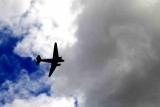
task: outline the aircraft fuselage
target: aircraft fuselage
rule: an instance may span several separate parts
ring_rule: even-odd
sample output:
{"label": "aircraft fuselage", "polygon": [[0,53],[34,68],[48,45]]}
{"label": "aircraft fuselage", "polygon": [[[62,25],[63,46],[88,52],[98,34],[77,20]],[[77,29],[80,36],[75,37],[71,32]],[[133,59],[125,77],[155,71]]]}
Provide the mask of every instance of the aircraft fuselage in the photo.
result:
{"label": "aircraft fuselage", "polygon": [[42,63],[43,62],[53,63],[58,62],[56,63],[60,62],[64,62],[64,60],[60,57],[57,59],[52,60],[54,59],[41,59]]}
{"label": "aircraft fuselage", "polygon": [[52,59],[41,59],[40,55],[39,54],[36,58],[36,64],[38,65],[41,61],[44,62],[51,63],[51,66],[50,71],[48,76],[50,77],[54,71],[56,67],[62,65],[58,62],[63,62],[65,61],[61,58],[63,57],[59,57],[57,45],[57,43],[55,43],[54,46],[54,50]]}

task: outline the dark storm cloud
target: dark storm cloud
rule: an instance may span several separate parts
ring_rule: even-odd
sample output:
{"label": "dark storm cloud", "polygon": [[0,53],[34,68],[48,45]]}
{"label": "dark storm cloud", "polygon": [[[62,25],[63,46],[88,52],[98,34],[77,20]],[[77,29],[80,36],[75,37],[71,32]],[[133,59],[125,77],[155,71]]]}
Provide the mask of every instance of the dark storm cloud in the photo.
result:
{"label": "dark storm cloud", "polygon": [[77,21],[78,29],[76,34],[78,41],[74,47],[75,56],[74,57],[74,61],[69,59],[73,56],[71,53],[68,54],[69,58],[65,61],[72,65],[64,65],[64,72],[68,80],[60,82],[64,82],[56,87],[64,87],[71,86],[62,92],[69,91],[76,89],[80,89],[85,92],[86,100],[86,107],[149,107],[153,106],[158,107],[160,99],[160,89],[159,80],[160,75],[159,71],[160,61],[160,44],[159,46],[160,36],[159,28],[155,22],[155,19],[153,22],[152,16],[155,17],[156,15],[144,13],[143,12],[140,7],[136,7],[135,1],[119,0],[89,0],[87,1],[81,1],[84,8]]}

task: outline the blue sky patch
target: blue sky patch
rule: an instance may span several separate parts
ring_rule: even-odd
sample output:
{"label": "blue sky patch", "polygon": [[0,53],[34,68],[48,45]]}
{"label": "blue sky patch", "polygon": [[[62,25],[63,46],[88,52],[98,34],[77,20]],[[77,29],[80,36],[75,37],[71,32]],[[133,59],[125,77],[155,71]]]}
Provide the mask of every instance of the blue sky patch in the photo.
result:
{"label": "blue sky patch", "polygon": [[29,74],[36,71],[38,69],[35,63],[35,61],[32,61],[32,59],[28,57],[29,58],[24,58],[17,55],[13,52],[13,50],[16,45],[16,44],[19,40],[19,39],[12,37],[9,36],[9,34],[3,34],[1,31],[0,35],[1,34],[5,35],[5,38],[3,35],[4,40],[2,44],[0,46],[0,70],[1,68],[0,77],[0,84],[1,84],[7,79],[12,80],[10,81],[14,81],[18,75],[21,69],[23,69],[27,70]]}
{"label": "blue sky patch", "polygon": [[[4,84],[6,80],[8,80],[14,85],[18,83],[18,81],[24,80],[22,79],[25,72],[22,72],[22,70],[25,70],[30,79],[29,81],[26,80],[22,81],[22,87],[28,91],[28,94],[35,96],[37,96],[42,93],[47,93],[45,94],[50,95],[50,87],[44,83],[43,84],[43,85],[40,82],[39,87],[44,86],[36,90],[30,90],[31,87],[29,87],[30,82],[36,82],[36,79],[37,79],[41,78],[44,74],[43,70],[42,72],[37,69],[39,69],[37,65],[36,66],[36,61],[31,59],[30,57],[21,57],[16,54],[13,52],[14,48],[18,42],[22,40],[22,38],[18,38],[14,37],[11,31],[8,31],[10,30],[6,28],[0,31],[1,39],[2,43],[0,45],[0,86],[1,84],[0,90],[6,97],[5,99],[4,96],[0,96],[0,105],[2,105],[8,102],[8,101],[10,102],[14,100],[14,96],[10,95],[10,93],[8,93],[9,87],[10,87],[9,84],[3,85]],[[23,97],[23,93],[20,92],[22,91],[18,88],[15,88],[13,93],[17,95],[19,95],[23,98],[25,98],[25,96]],[[36,78],[32,78],[35,77],[35,76],[32,75],[36,75]]]}

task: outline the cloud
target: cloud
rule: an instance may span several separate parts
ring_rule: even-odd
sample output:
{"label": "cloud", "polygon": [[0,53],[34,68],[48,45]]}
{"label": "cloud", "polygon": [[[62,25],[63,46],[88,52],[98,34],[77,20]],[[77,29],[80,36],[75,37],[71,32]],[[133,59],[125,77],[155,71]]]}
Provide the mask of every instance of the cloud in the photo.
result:
{"label": "cloud", "polygon": [[7,104],[3,107],[23,107],[21,106],[26,107],[31,107],[35,106],[42,107],[47,107],[45,106],[50,107],[55,107],[53,106],[63,107],[74,107],[74,99],[72,98],[68,98],[62,97],[58,98],[50,97],[44,94],[39,95],[38,97],[34,98],[30,98],[29,100],[19,99],[15,99],[12,104]]}
{"label": "cloud", "polygon": [[[74,2],[67,2],[67,7],[61,12],[53,11],[56,10],[60,10],[61,8],[55,6],[53,10],[52,6],[50,2],[34,2],[26,15],[23,19],[23,23],[21,27],[26,29],[28,26],[27,32],[22,41],[19,42],[15,48],[14,52],[23,57],[29,56],[33,58],[38,54],[45,56],[52,56],[53,41],[58,41],[58,46],[60,46],[60,52],[63,56],[65,60],[61,68],[57,68],[54,74],[56,81],[53,85],[49,79],[50,92],[56,96],[63,96],[78,95],[83,96],[81,100],[83,104],[79,103],[79,106],[90,107],[133,107],[159,106],[159,83],[158,85],[159,77],[159,61],[160,49],[159,40],[160,42],[159,31],[160,27],[159,20],[158,8],[159,3],[158,1],[152,2],[145,0],[139,2],[139,0],[106,0],[108,1],[100,0],[84,0],[86,1],[81,0],[81,5],[75,3],[76,5],[80,6],[81,13],[69,10],[76,8],[70,5]],[[20,100],[16,99],[12,104],[17,104],[17,102],[21,102],[26,103],[27,101],[32,104],[32,100]],[[61,6],[61,1],[56,4]],[[63,11],[65,13],[66,21],[64,17]],[[49,14],[53,12],[53,16]],[[64,35],[68,35],[65,38]]]}
{"label": "cloud", "polygon": [[0,0],[0,27],[1,25],[0,29],[2,29],[7,26],[8,28],[9,26],[9,29],[13,31],[16,36],[19,35],[23,34],[25,32],[27,32],[22,30],[24,30],[21,25],[22,23],[21,19],[23,15],[24,14],[25,14],[30,7],[31,5],[31,0],[10,0],[6,1],[4,0]]}
{"label": "cloud", "polygon": [[[22,28],[27,28],[28,26],[27,34],[23,40],[17,44],[16,48],[15,49],[15,53],[19,54],[19,55],[24,57],[29,56],[34,57],[33,54],[34,53],[35,54],[39,53],[39,54],[44,56],[44,53],[49,53],[45,55],[52,55],[52,53],[54,42],[58,42],[59,46],[63,49],[67,46],[72,46],[76,41],[76,37],[75,39],[74,34],[77,28],[74,23],[75,20],[80,11],[77,8],[77,11],[73,10],[72,12],[72,8],[74,8],[73,0],[68,0],[67,2],[60,0],[58,1],[34,1],[31,6],[28,10],[26,15],[22,19]],[[75,5],[77,5],[76,2]],[[50,50],[52,51],[47,51]]]}
{"label": "cloud", "polygon": [[[49,83],[51,82],[45,83],[43,82],[48,80],[45,80],[38,75],[37,74],[39,73],[31,73],[33,74],[29,76],[28,72],[25,70],[21,70],[21,72],[19,73],[17,73],[16,80],[10,79],[12,80],[7,80],[7,79],[6,77],[6,81],[1,84],[1,86],[0,91],[1,89],[0,97],[1,95],[0,100],[3,101],[6,105],[6,103],[10,103],[10,102],[14,101],[14,99],[20,98],[25,99],[29,99],[29,98],[40,94],[44,92],[43,91],[44,89],[47,95],[49,92]],[[41,78],[41,80],[39,80],[35,78],[34,79],[33,81],[32,75],[34,78],[34,75],[39,76],[39,78]],[[17,72],[19,72],[18,69]],[[1,101],[0,103],[2,103]]]}
{"label": "cloud", "polygon": [[10,0],[6,1],[4,0],[0,0],[0,4],[1,10],[0,11],[1,15],[0,16],[1,18],[0,19],[9,23],[11,19],[8,19],[12,17],[13,18],[22,14],[26,12],[30,6],[30,2],[32,1],[28,0],[27,1],[25,0]]}
{"label": "cloud", "polygon": [[[50,93],[50,86],[55,82],[55,78],[47,78],[48,72],[45,73],[45,76],[42,76],[37,79],[33,77],[38,76],[36,72],[31,75],[28,75],[28,72],[25,70],[21,70],[21,72],[19,75],[19,77],[16,82],[13,82],[8,80],[4,82],[1,86],[0,91],[1,89],[0,98],[0,105],[4,107],[21,107],[22,105],[26,107],[31,107],[35,106],[44,107],[48,106],[53,107],[51,106],[69,107],[77,107],[79,102],[79,100],[77,100],[81,97],[77,96],[77,98],[75,98],[72,96],[57,96],[52,93]],[[80,98],[80,102],[81,104],[81,100]],[[44,93],[43,91],[44,89]]]}
{"label": "cloud", "polygon": [[0,76],[0,84],[1,84],[6,80],[12,80],[12,81],[16,80],[17,77],[20,72],[21,69],[25,69],[29,71],[29,75],[30,74],[36,71],[37,71],[38,67],[36,66],[35,65],[35,61],[32,61],[32,59],[28,57],[26,58],[21,57],[13,53],[14,46],[15,46],[19,39],[11,37],[9,36],[13,34],[6,28],[5,29],[5,30],[0,31],[1,37],[3,38],[1,38],[3,42],[2,43],[0,46],[1,50],[0,51],[0,67],[1,71]]}
{"label": "cloud", "polygon": [[[160,41],[159,35],[160,33],[158,29],[160,29],[158,21],[157,4],[152,7],[140,4],[138,2],[123,0],[111,0],[105,1],[101,0],[99,1],[95,0],[82,1],[84,8],[83,12],[79,15],[77,23],[78,27],[76,34],[77,40],[76,44],[72,47],[72,53],[74,53],[74,57],[73,59],[70,57],[71,53],[64,55],[69,57],[66,60],[68,64],[61,68],[63,70],[59,74],[62,79],[66,78],[65,82],[61,82],[57,81],[53,90],[57,88],[59,94],[64,87],[71,87],[65,91],[64,94],[69,93],[74,90],[80,90],[85,93],[86,100],[85,107],[107,107],[105,106],[114,107],[141,107],[154,105],[155,106],[159,106],[159,90],[159,84],[155,81],[159,81],[159,67],[158,69],[159,61],[159,46],[158,41]],[[147,9],[155,11],[151,13],[144,10],[144,6]]]}
{"label": "cloud", "polygon": [[[50,47],[54,45],[51,45],[53,41],[57,41],[62,44],[60,45],[64,48],[67,45],[71,46],[76,40],[73,35],[74,35],[75,30],[77,29],[74,23],[75,20],[77,16],[80,12],[80,8],[76,8],[79,6],[78,2],[74,2],[73,0],[63,1],[62,0],[56,1],[47,1],[43,0],[35,1],[36,0],[28,1],[24,0],[18,1],[14,0],[10,0],[10,2],[6,2],[2,0],[0,2],[3,2],[0,4],[4,6],[0,6],[1,10],[6,10],[4,14],[4,11],[0,11],[0,12],[2,16],[0,19],[1,30],[2,29],[6,26],[11,30],[12,30],[13,34],[12,36],[17,37],[25,37],[18,45],[16,49],[15,48],[16,53],[19,53],[19,51],[24,50],[23,54],[25,54],[23,56],[30,56],[29,52],[38,48],[39,49],[43,46]],[[26,50],[22,48],[26,46],[32,49],[26,52],[27,51]],[[27,44],[32,44],[36,45],[37,42],[37,46],[32,48]],[[35,53],[36,53],[40,51],[35,51]],[[18,54],[22,56],[22,54],[23,53]],[[31,39],[29,42],[27,40]],[[35,38],[39,38],[38,40]],[[47,40],[48,42],[44,41]],[[41,43],[41,45],[38,44]]]}
{"label": "cloud", "polygon": [[[62,50],[67,46],[71,46],[76,40],[73,36],[74,33],[77,28],[74,25],[74,21],[78,13],[74,10],[73,12],[70,8],[79,9],[73,6],[78,4],[76,3],[72,5],[73,1],[71,0],[64,3],[64,1],[44,1],[42,0],[38,1],[28,1],[26,4],[25,1],[12,1],[11,3],[5,2],[7,6],[5,7],[7,14],[3,14],[2,10],[0,12],[4,16],[0,19],[2,32],[5,27],[10,30],[11,30],[12,34],[11,35],[7,35],[10,40],[10,36],[14,37],[19,39],[18,43],[16,40],[17,45],[15,48],[14,52],[19,55],[23,57],[30,57],[34,58],[36,54],[46,55],[52,55],[53,46],[55,41],[62,45],[60,45]],[[50,86],[53,86],[53,79],[48,80],[48,73],[43,77],[39,76],[38,71],[31,71],[34,69],[30,69],[31,66],[25,62],[22,62],[18,60],[18,62],[23,63],[24,66],[20,67],[20,69],[25,69],[20,72],[23,72],[19,74],[19,69],[17,70],[18,74],[16,77],[17,81],[16,82],[11,80],[6,80],[1,88],[2,92],[0,95],[2,99],[1,105],[6,104],[3,106],[17,106],[22,104],[30,104],[25,106],[30,106],[34,105],[32,101],[33,99],[39,98],[40,93],[45,93],[51,95],[54,93],[50,93]],[[60,104],[65,103],[65,106],[69,106],[74,106],[73,98],[72,100],[69,96],[63,97],[60,96],[60,98],[54,98],[55,101],[51,102],[49,106],[55,105],[64,106]],[[42,104],[42,106],[46,106],[45,101],[37,101],[37,103]],[[46,101],[54,99],[49,96],[45,95]],[[46,66],[41,65],[44,66],[40,69],[42,70],[46,71]],[[25,68],[28,68],[29,71],[26,71]],[[31,74],[26,74],[29,72],[32,72]],[[2,5],[1,9],[5,8]],[[5,42],[3,40],[2,46]],[[29,63],[33,63],[30,60]],[[9,51],[12,53],[12,50]],[[17,80],[18,75],[19,77]],[[0,1],[3,2],[5,1]],[[64,18],[65,15],[65,20]]]}

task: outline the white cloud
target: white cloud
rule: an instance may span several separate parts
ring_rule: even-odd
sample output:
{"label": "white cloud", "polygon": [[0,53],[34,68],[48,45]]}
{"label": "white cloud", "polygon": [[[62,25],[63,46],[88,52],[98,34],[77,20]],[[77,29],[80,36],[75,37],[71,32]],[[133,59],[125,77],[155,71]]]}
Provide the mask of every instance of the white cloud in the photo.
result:
{"label": "white cloud", "polygon": [[9,21],[13,19],[9,19],[12,18],[16,17],[24,13],[29,9],[31,0],[6,0],[8,1],[4,0],[0,0],[0,19],[3,21],[7,21],[5,22],[12,23]]}
{"label": "white cloud", "polygon": [[21,106],[26,107],[74,107],[74,99],[70,97],[71,98],[64,97],[56,98],[48,96],[46,94],[42,94],[37,97],[33,97],[27,100],[25,99],[15,99],[11,104],[7,104],[3,106],[5,107],[23,107]]}
{"label": "white cloud", "polygon": [[0,16],[1,28],[5,26],[7,26],[13,31],[15,35],[19,35],[21,31],[22,34],[21,25],[22,24],[21,19],[22,15],[27,12],[31,5],[31,0],[6,0],[8,1],[4,0],[0,0]]}
{"label": "white cloud", "polygon": [[[58,42],[60,48],[64,49],[67,46],[72,46],[76,41],[74,34],[77,28],[75,24],[74,23],[78,14],[80,13],[80,9],[74,10],[72,10],[72,7],[74,7],[74,2],[73,0],[69,0],[63,1],[65,0],[58,0],[46,1],[40,0],[42,1],[37,1],[33,2],[31,6],[27,12],[26,16],[21,18],[21,27],[23,28],[30,26],[28,32],[28,33],[21,42],[18,43],[16,49],[15,47],[15,52],[21,56],[28,56],[33,57],[34,54],[48,55],[52,55],[52,53],[54,42]],[[38,27],[34,25],[36,25],[37,23]],[[47,53],[49,54],[44,54]]]}
{"label": "white cloud", "polygon": [[[33,74],[29,76],[25,70],[22,70],[19,75],[19,78],[17,78],[17,82],[12,82],[8,80],[3,83],[2,86],[8,88],[8,90],[6,90],[0,93],[0,99],[5,101],[5,105],[2,106],[5,107],[36,107],[34,106],[41,107],[56,107],[54,106],[61,107],[75,107],[74,91],[72,94],[73,95],[62,96],[64,95],[57,95],[53,93],[55,92],[51,92],[49,97],[46,93],[42,93],[37,96],[36,96],[33,94],[46,87],[49,86],[48,88],[49,88],[54,85],[55,81],[55,76],[51,77],[53,78],[48,78],[48,72],[44,73],[46,74],[40,78],[36,80],[32,80],[35,79],[32,77],[37,76],[36,73],[33,73]],[[78,103],[82,105],[81,107],[83,107],[84,99],[82,95],[76,95],[77,100],[78,98]],[[43,70],[40,72],[44,72]]]}
{"label": "white cloud", "polygon": [[72,46],[76,41],[75,32],[77,28],[76,24],[75,26],[75,21],[78,15],[81,11],[81,8],[76,8],[81,6],[79,6],[79,1],[71,0],[31,0],[10,0],[6,1],[4,0],[0,0],[0,22],[2,22],[12,30],[14,34],[14,35],[11,36],[22,36],[25,38],[20,42],[19,42],[15,48],[15,52],[21,56],[28,56],[33,57],[33,55],[38,53],[39,54],[44,55],[44,52],[42,52],[42,47],[45,52],[52,54],[51,53],[52,51],[47,52],[49,51],[47,50],[52,50],[54,44],[54,42],[58,42],[59,46],[63,49],[67,46]]}
{"label": "white cloud", "polygon": [[[14,82],[7,80],[2,84],[2,90],[5,86],[7,90],[3,91],[5,92],[0,93],[0,97],[1,99],[4,98],[5,102],[9,102],[13,100],[13,99],[22,98],[29,98],[34,96],[31,92],[35,93],[40,91],[41,90],[45,89],[46,87],[51,85],[54,82],[55,78],[49,80],[47,79],[47,75],[44,75],[46,76],[40,78],[40,79],[33,80],[31,77],[33,76],[34,77],[38,75],[35,73],[29,76],[26,70],[21,70],[20,74],[18,74],[18,79],[17,77],[16,82]],[[44,72],[43,70],[40,72]]]}

